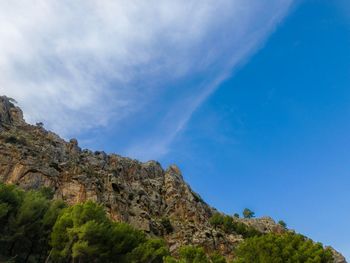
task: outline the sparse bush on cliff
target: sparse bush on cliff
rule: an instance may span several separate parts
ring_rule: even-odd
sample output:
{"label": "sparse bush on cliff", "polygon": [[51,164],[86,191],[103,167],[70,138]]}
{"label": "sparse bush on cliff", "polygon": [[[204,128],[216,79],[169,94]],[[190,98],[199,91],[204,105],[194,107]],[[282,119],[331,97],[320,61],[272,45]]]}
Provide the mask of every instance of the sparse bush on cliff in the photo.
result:
{"label": "sparse bush on cliff", "polygon": [[284,228],[287,228],[287,224],[282,220],[279,220],[278,223],[280,225]]}
{"label": "sparse bush on cliff", "polygon": [[215,228],[219,228],[223,230],[226,233],[234,233],[239,234],[246,238],[248,237],[257,236],[261,235],[261,233],[252,227],[249,226],[241,222],[234,220],[231,216],[225,215],[219,213],[215,213],[210,219],[209,221],[211,225]]}
{"label": "sparse bush on cliff", "polygon": [[255,215],[255,213],[249,209],[247,208],[246,207],[243,211],[243,217],[246,218],[253,218]]}
{"label": "sparse bush on cliff", "polygon": [[[148,238],[142,231],[137,230],[125,223],[114,222],[109,219],[103,207],[91,201],[67,207],[63,201],[51,199],[53,195],[49,189],[43,189],[25,192],[15,186],[0,184],[0,261],[11,262],[97,262],[144,263],[227,263],[226,259],[218,253],[208,255],[203,248],[194,246],[185,246],[179,249],[177,258],[171,257],[164,240]],[[212,225],[228,233],[240,234],[247,239],[241,243],[233,253],[235,263],[251,262],[266,263],[294,262],[317,263],[332,263],[332,252],[328,249],[324,249],[321,244],[315,243],[301,235],[288,232],[284,234],[263,234],[231,217],[217,213],[209,220]]]}

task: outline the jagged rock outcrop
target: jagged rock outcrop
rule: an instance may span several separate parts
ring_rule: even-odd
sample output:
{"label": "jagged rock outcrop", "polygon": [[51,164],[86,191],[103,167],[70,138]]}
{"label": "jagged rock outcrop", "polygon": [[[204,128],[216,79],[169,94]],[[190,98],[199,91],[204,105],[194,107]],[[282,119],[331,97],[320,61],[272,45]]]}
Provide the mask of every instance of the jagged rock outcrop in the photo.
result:
{"label": "jagged rock outcrop", "polygon": [[24,125],[25,123],[23,117],[23,113],[21,109],[13,104],[15,101],[12,99],[5,96],[0,96],[0,123],[6,124],[9,125]]}
{"label": "jagged rock outcrop", "polygon": [[[164,170],[158,162],[152,161],[144,163],[114,154],[107,154],[101,151],[95,152],[81,149],[75,139],[66,142],[57,135],[44,129],[41,125],[34,126],[24,123],[22,111],[15,106],[12,100],[6,97],[0,97],[0,182],[16,184],[26,189],[34,189],[44,186],[53,188],[56,198],[60,198],[71,204],[82,202],[86,200],[93,200],[104,205],[111,217],[115,220],[127,222],[151,235],[163,236],[168,243],[171,251],[175,251],[181,246],[187,244],[195,244],[203,246],[208,250],[219,250],[228,256],[234,247],[243,239],[240,235],[229,235],[211,227],[208,220],[216,210],[207,205],[185,182],[178,167],[174,165]],[[250,220],[241,220],[242,222],[255,228],[262,232],[281,232],[286,231],[270,218],[263,218]],[[172,230],[168,228],[164,222],[170,222]]]}

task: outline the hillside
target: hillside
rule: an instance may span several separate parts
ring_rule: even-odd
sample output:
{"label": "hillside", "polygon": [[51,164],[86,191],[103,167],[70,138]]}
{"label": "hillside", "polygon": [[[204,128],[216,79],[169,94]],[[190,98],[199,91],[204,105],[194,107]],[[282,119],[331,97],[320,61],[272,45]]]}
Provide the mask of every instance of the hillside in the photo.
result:
{"label": "hillside", "polygon": [[[158,162],[152,161],[144,163],[114,154],[107,154],[101,151],[95,152],[88,150],[81,150],[76,139],[71,139],[68,143],[52,132],[45,130],[41,124],[35,125],[28,124],[24,121],[22,111],[8,98],[3,95],[0,99],[0,182],[17,185],[24,189],[38,189],[44,186],[53,189],[55,198],[62,199],[69,204],[74,204],[90,200],[103,204],[109,215],[113,220],[126,222],[139,229],[143,230],[151,236],[159,236],[164,238],[169,246],[171,252],[176,252],[179,247],[189,244],[202,246],[207,251],[219,251],[223,254],[229,256],[237,245],[245,238],[241,235],[236,233],[227,233],[222,229],[213,227],[209,220],[217,211],[211,207],[184,181],[179,168],[173,165],[164,170]],[[270,217],[254,219],[233,219],[250,226],[263,233],[282,233],[289,230],[274,222]],[[334,251],[334,262],[339,263],[347,262],[340,254]],[[171,225],[171,229],[164,223],[168,221]]]}

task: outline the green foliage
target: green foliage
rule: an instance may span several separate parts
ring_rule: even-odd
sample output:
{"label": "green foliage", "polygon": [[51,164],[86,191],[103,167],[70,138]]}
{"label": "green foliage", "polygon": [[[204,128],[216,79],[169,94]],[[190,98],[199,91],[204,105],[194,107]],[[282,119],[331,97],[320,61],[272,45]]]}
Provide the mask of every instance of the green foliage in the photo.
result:
{"label": "green foliage", "polygon": [[47,199],[51,200],[54,196],[54,192],[52,188],[46,187],[41,187],[43,188],[39,189],[39,192]]}
{"label": "green foliage", "polygon": [[129,224],[112,222],[107,216],[103,208],[95,203],[89,201],[85,203],[66,208],[59,218],[54,226],[51,236],[52,253],[51,254],[53,260],[58,262],[75,260],[86,262],[106,262],[159,263],[163,262],[163,258],[170,254],[163,240],[155,239],[147,239],[144,233],[133,228]]}
{"label": "green foliage", "polygon": [[219,253],[215,253],[210,256],[209,256],[205,253],[204,249],[200,247],[190,246],[185,246],[180,249],[179,253],[179,257],[178,259],[169,256],[164,258],[163,262],[166,263],[227,263],[227,262],[224,256],[220,255]]}
{"label": "green foliage", "polygon": [[[102,206],[92,202],[88,202],[68,207],[62,200],[52,200],[53,194],[51,190],[46,188],[35,191],[24,192],[15,186],[0,184],[0,262],[93,262],[146,263],[226,263],[225,258],[217,253],[208,256],[203,248],[190,246],[180,247],[178,259],[171,257],[164,240],[147,238],[145,234],[124,223],[117,223],[110,220]],[[233,233],[240,234],[247,239],[234,251],[235,263],[248,263],[252,262],[263,263],[292,263],[296,262],[311,263],[327,263],[332,262],[332,252],[328,249],[324,249],[322,245],[311,241],[303,236],[292,233],[286,233],[281,235],[273,234],[262,234],[253,228],[246,225],[236,218],[217,213],[209,220],[213,227],[218,228],[227,233]],[[169,219],[163,218],[161,222],[164,228],[170,230],[171,225]],[[285,227],[285,223],[281,220],[279,224]],[[255,214],[249,210],[248,216]]]}
{"label": "green foliage", "polygon": [[6,231],[6,227],[8,226],[8,222],[14,220],[14,218],[22,202],[24,194],[23,192],[18,190],[15,186],[9,185],[0,184],[0,223],[2,227],[0,230],[1,235]]}
{"label": "green foliage", "polygon": [[234,216],[236,218],[240,218],[239,214],[238,213],[234,213],[233,217]]}
{"label": "green foliage", "polygon": [[210,262],[206,254],[205,253],[203,248],[191,246],[185,246],[181,248],[179,252],[180,256],[180,262],[189,263],[210,263]]}
{"label": "green foliage", "polygon": [[287,224],[282,220],[279,220],[278,223],[280,225],[284,228],[287,228]]}
{"label": "green foliage", "polygon": [[1,226],[0,233],[0,254],[4,256],[13,258],[16,262],[41,261],[45,258],[48,250],[49,237],[51,229],[56,219],[63,204],[58,202],[53,202],[47,197],[48,190],[31,191],[25,192],[12,185],[8,185],[0,184],[0,222]]}
{"label": "green foliage", "polygon": [[213,263],[225,263],[227,262],[225,258],[225,257],[222,256],[222,255],[218,253],[215,253],[210,256],[210,261]]}
{"label": "green foliage", "polygon": [[114,260],[122,262],[126,261],[126,256],[135,248],[146,240],[145,235],[141,232],[134,229],[129,225],[121,223],[115,223],[108,219],[106,214],[103,208],[95,203],[89,201],[85,203],[66,208],[58,219],[53,228],[51,236],[52,254],[52,258],[57,261],[66,261],[72,259],[76,259],[83,261],[108,262]]}
{"label": "green foliage", "polygon": [[296,262],[313,263],[328,263],[333,262],[332,257],[332,252],[328,249],[324,249],[320,243],[315,243],[301,235],[292,233],[287,233],[282,235],[273,234],[269,234],[258,237],[249,238],[239,245],[235,252],[236,257],[233,263],[246,263],[250,262],[265,263],[292,263]]}
{"label": "green foliage", "polygon": [[175,258],[169,256],[164,259],[164,263],[226,263],[226,259],[221,255],[217,253],[212,254],[210,257],[205,253],[204,249],[200,247],[190,246],[185,246],[180,249],[179,254],[179,259],[175,259]]}
{"label": "green foliage", "polygon": [[224,215],[223,215],[219,213],[215,213],[209,220],[209,223],[215,228],[222,226],[224,222]]}
{"label": "green foliage", "polygon": [[175,259],[175,258],[170,256],[166,256],[163,261],[165,263],[179,263],[179,260]]}
{"label": "green foliage", "polygon": [[169,250],[168,250],[164,241],[160,239],[150,239],[136,248],[130,253],[129,260],[128,262],[133,263],[162,263],[164,258],[168,256],[169,256]]}
{"label": "green foliage", "polygon": [[0,261],[13,262],[43,262],[47,260],[51,262],[70,262],[76,260],[80,262],[157,263],[163,262],[163,258],[170,255],[164,241],[157,239],[148,239],[143,232],[137,230],[125,223],[117,223],[110,220],[102,207],[92,202],[88,202],[68,207],[61,200],[51,200],[53,192],[45,188],[38,191],[31,191],[25,192],[14,186],[0,184]]}
{"label": "green foliage", "polygon": [[243,211],[243,217],[246,218],[253,218],[255,215],[255,213],[249,209],[247,208],[246,207]]}
{"label": "green foliage", "polygon": [[246,238],[249,237],[257,236],[261,235],[261,233],[252,227],[250,227],[243,223],[233,219],[232,217],[218,213],[216,213],[211,217],[209,221],[211,225],[215,228],[221,228],[224,232],[229,233],[234,233],[239,234]]}

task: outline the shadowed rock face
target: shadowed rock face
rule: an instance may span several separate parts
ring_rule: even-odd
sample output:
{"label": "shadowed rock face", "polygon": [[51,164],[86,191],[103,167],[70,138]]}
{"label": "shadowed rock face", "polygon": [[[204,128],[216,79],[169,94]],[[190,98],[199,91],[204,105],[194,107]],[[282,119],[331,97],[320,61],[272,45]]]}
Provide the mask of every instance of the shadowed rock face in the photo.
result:
{"label": "shadowed rock face", "polygon": [[[108,155],[103,152],[94,152],[79,149],[77,140],[73,139],[67,142],[54,133],[45,130],[41,125],[37,126],[26,124],[21,110],[7,97],[0,97],[0,181],[15,184],[25,189],[36,189],[44,186],[52,188],[55,193],[55,198],[60,198],[71,204],[82,202],[86,200],[93,200],[103,205],[114,220],[127,222],[151,235],[161,236],[166,239],[172,251],[185,244],[195,244],[203,246],[208,250],[219,250],[226,255],[230,254],[235,245],[243,239],[240,235],[229,235],[212,228],[208,222],[215,210],[206,204],[184,181],[179,169],[174,164],[164,171],[158,162],[152,161],[144,163],[114,154]],[[281,232],[286,231],[271,219],[267,218],[249,220],[242,220],[242,222],[252,226],[262,232]],[[169,231],[163,223],[164,218],[169,219],[174,231]],[[344,262],[339,254],[337,263]]]}
{"label": "shadowed rock face", "polygon": [[23,118],[23,114],[21,109],[13,104],[15,101],[12,99],[5,96],[0,96],[0,123],[1,123],[9,125],[24,125],[25,123]]}

